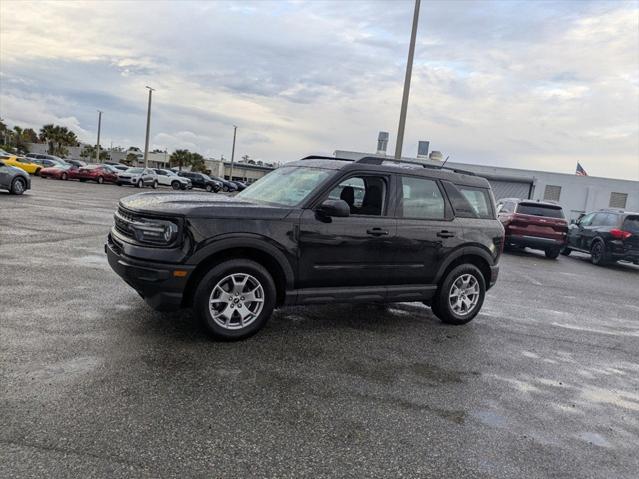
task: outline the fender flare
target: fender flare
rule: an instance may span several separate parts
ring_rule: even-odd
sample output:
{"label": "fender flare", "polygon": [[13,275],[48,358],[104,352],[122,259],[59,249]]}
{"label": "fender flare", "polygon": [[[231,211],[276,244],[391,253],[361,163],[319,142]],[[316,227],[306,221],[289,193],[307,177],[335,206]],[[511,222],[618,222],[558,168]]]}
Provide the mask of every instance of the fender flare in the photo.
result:
{"label": "fender flare", "polygon": [[235,235],[227,236],[222,238],[216,237],[212,239],[212,242],[204,246],[193,254],[189,260],[188,263],[196,267],[208,258],[223,251],[238,248],[249,248],[257,250],[270,256],[278,263],[284,274],[287,289],[293,289],[295,276],[293,268],[283,252],[276,246],[266,238],[258,235]]}
{"label": "fender flare", "polygon": [[477,245],[473,245],[469,246],[464,246],[452,252],[439,268],[433,282],[438,285],[445,272],[452,263],[463,256],[478,256],[485,260],[489,266],[494,265],[494,260],[489,251],[485,247]]}

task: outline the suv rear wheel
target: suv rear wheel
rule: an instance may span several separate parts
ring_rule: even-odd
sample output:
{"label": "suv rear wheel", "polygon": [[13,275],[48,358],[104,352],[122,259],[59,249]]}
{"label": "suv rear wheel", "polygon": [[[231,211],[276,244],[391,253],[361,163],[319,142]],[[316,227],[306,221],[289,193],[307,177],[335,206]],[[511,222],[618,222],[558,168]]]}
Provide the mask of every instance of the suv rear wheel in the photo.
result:
{"label": "suv rear wheel", "polygon": [[591,252],[591,260],[592,264],[601,266],[608,262],[606,257],[604,244],[602,240],[596,240],[592,243],[590,254]]}
{"label": "suv rear wheel", "polygon": [[483,303],[486,291],[484,278],[480,270],[472,264],[462,264],[451,270],[444,278],[432,302],[431,308],[437,317],[446,324],[461,325],[470,322],[478,313]]}
{"label": "suv rear wheel", "polygon": [[546,257],[552,259],[556,259],[559,255],[561,251],[561,248],[557,247],[553,247],[555,248],[546,248],[545,253]]}
{"label": "suv rear wheel", "polygon": [[270,317],[275,306],[276,296],[276,290],[274,282],[271,276],[263,266],[251,260],[237,259],[224,262],[214,267],[203,277],[198,286],[194,298],[194,310],[203,322],[210,334],[218,339],[230,341],[242,339],[252,335],[262,328]]}

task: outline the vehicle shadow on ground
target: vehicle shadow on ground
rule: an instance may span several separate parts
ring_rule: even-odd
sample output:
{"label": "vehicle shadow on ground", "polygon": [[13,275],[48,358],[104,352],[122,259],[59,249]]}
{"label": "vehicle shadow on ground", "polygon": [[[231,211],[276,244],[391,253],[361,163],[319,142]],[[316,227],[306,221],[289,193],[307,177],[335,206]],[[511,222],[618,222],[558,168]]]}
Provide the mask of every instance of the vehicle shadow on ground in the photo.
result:
{"label": "vehicle shadow on ground", "polygon": [[607,269],[632,273],[639,274],[639,266],[628,262],[619,262],[609,263],[602,266],[593,265],[591,262],[590,256],[585,254],[576,254],[573,252],[568,258],[572,260],[578,261],[582,263],[587,263],[592,267],[598,269]]}
{"label": "vehicle shadow on ground", "polygon": [[[395,336],[405,334],[408,329],[419,328],[427,332],[431,330],[451,330],[455,328],[443,324],[433,314],[429,308],[418,303],[395,303],[386,305],[370,304],[337,304],[308,307],[289,307],[276,310],[264,328],[254,337],[280,335],[294,340],[296,336],[305,336],[309,334],[328,333],[334,331],[336,335],[342,334],[346,331]],[[205,327],[189,309],[175,312],[159,312],[151,310],[144,304],[127,312],[122,319],[132,324],[136,335],[158,337],[187,342],[216,341],[208,335]]]}

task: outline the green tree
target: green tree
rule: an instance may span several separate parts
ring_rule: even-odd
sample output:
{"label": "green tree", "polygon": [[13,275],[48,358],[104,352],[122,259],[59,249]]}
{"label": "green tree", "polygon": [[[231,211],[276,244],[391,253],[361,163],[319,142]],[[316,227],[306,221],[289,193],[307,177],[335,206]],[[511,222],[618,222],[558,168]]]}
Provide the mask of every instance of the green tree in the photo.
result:
{"label": "green tree", "polygon": [[203,172],[207,171],[206,170],[206,165],[204,159],[204,158],[201,154],[197,153],[191,153],[191,158],[190,162],[192,171]]}
{"label": "green tree", "polygon": [[40,140],[38,140],[38,136],[35,130],[31,128],[25,128],[23,132],[23,137],[26,143],[36,143]]}
{"label": "green tree", "polygon": [[129,152],[126,156],[124,162],[130,165],[132,165],[136,164],[138,157],[135,153]]}
{"label": "green tree", "polygon": [[192,155],[188,150],[184,149],[180,149],[175,151],[171,154],[169,158],[169,162],[170,166],[178,166],[179,170],[181,171],[183,167],[191,165]]}
{"label": "green tree", "polygon": [[[80,154],[81,157],[86,158],[90,160],[94,160],[96,156],[97,145],[94,146],[90,145],[86,145],[83,149]],[[111,159],[109,154],[105,149],[100,149],[99,160],[101,162],[107,161]]]}
{"label": "green tree", "polygon": [[42,127],[40,131],[40,140],[48,143],[48,153],[51,154],[63,156],[68,152],[66,146],[77,146],[78,140],[74,132],[63,126],[48,124]]}

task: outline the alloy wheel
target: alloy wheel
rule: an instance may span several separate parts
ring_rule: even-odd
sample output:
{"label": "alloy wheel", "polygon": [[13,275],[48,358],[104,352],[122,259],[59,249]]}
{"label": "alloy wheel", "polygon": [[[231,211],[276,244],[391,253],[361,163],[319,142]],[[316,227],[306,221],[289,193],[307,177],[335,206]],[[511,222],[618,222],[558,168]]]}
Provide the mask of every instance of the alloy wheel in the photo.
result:
{"label": "alloy wheel", "polygon": [[264,289],[260,281],[250,274],[242,273],[234,273],[223,278],[212,289],[209,299],[209,311],[216,324],[227,330],[236,330],[245,328],[254,322],[263,310],[265,296]]}
{"label": "alloy wheel", "polygon": [[453,282],[449,291],[449,303],[451,308],[454,313],[460,316],[465,316],[473,312],[478,303],[480,295],[480,288],[477,279],[471,274],[462,274]]}
{"label": "alloy wheel", "polygon": [[14,182],[13,188],[13,192],[18,195],[23,193],[25,188],[24,180],[20,179],[16,179]]}

